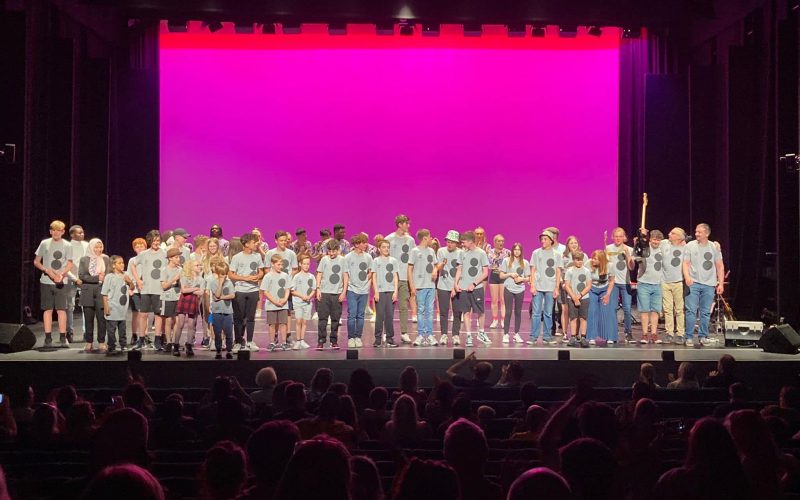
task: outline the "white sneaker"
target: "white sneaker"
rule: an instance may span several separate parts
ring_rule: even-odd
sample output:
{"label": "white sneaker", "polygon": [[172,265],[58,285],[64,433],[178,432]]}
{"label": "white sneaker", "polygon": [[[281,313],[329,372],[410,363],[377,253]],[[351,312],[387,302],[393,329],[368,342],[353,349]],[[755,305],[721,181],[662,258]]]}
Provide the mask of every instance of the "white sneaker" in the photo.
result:
{"label": "white sneaker", "polygon": [[552,340],[548,341],[545,341],[546,344],[551,345],[557,345],[558,343],[558,341],[556,340]]}
{"label": "white sneaker", "polygon": [[498,325],[498,320],[492,320],[494,321],[490,324],[489,328],[496,328]]}
{"label": "white sneaker", "polygon": [[537,342],[537,340],[535,339],[528,339],[525,343],[529,346],[535,346]]}
{"label": "white sneaker", "polygon": [[349,338],[347,342],[347,347],[350,348],[354,348],[356,347],[355,338]]}
{"label": "white sneaker", "polygon": [[509,342],[509,336],[508,334],[504,334],[502,338],[502,343],[504,344],[508,344]]}
{"label": "white sneaker", "polygon": [[258,352],[260,349],[258,345],[251,341],[252,342],[249,342],[247,346],[249,350],[254,352]]}
{"label": "white sneaker", "polygon": [[455,335],[457,336],[453,336],[453,346],[459,346],[460,344],[460,335]]}
{"label": "white sneaker", "polygon": [[243,344],[240,349],[240,351],[250,351],[249,344]]}
{"label": "white sneaker", "polygon": [[663,344],[663,341],[661,339],[657,339],[655,342],[655,344]]}
{"label": "white sneaker", "polygon": [[292,350],[294,350],[296,351],[301,349],[302,347],[302,341],[296,341],[292,346]]}
{"label": "white sneaker", "polygon": [[504,327],[504,320],[501,320],[499,326],[499,328],[503,329]]}
{"label": "white sneaker", "polygon": [[685,346],[688,347],[692,347],[694,346],[694,342],[691,340],[687,339],[685,343]]}
{"label": "white sneaker", "polygon": [[607,343],[607,345],[612,345],[616,343],[612,340],[608,340]]}
{"label": "white sneaker", "polygon": [[363,347],[363,343],[361,338],[355,338],[355,346],[356,348],[360,348]]}
{"label": "white sneaker", "polygon": [[340,326],[343,325],[343,320],[344,319],[340,318],[339,323]]}
{"label": "white sneaker", "polygon": [[589,339],[589,344],[592,345],[596,345],[596,343],[595,339],[591,339],[590,341]]}
{"label": "white sneaker", "polygon": [[304,341],[306,340],[301,340],[299,343],[301,344],[300,348],[303,349],[309,349],[310,347],[311,346]]}
{"label": "white sneaker", "polygon": [[318,314],[316,311],[312,316],[312,320],[317,320],[319,319]]}
{"label": "white sneaker", "polygon": [[236,343],[233,345],[232,352],[232,353],[236,354],[237,353],[241,350],[242,346],[240,343]]}
{"label": "white sneaker", "polygon": [[466,341],[465,346],[467,347],[471,347],[473,346],[473,342],[472,335],[470,334],[468,334],[466,338]]}
{"label": "white sneaker", "polygon": [[423,337],[420,335],[418,335],[412,344],[413,346],[418,347],[422,345],[423,343]]}
{"label": "white sneaker", "polygon": [[486,345],[490,345],[492,342],[486,334],[486,333],[482,331],[478,331],[477,339]]}
{"label": "white sneaker", "polygon": [[644,337],[638,341],[640,342],[638,343],[643,344],[647,344],[648,342],[648,340]]}
{"label": "white sneaker", "polygon": [[432,347],[435,347],[439,345],[434,336],[432,335],[428,337],[428,345]]}
{"label": "white sneaker", "polygon": [[416,315],[413,315],[411,319],[412,323],[417,323],[418,321],[418,319]]}
{"label": "white sneaker", "polygon": [[525,342],[519,334],[515,334],[513,341],[516,343],[522,344]]}
{"label": "white sneaker", "polygon": [[401,342],[404,343],[411,343],[411,340],[409,335],[407,334],[401,334]]}
{"label": "white sneaker", "polygon": [[442,334],[439,339],[438,342],[438,344],[445,346],[446,346],[448,342],[448,338],[446,334]]}

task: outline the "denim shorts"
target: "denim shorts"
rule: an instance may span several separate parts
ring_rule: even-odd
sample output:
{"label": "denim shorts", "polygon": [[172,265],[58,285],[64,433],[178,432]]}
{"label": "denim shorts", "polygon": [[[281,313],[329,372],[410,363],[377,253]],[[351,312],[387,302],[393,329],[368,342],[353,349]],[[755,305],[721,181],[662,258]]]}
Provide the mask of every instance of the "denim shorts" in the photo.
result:
{"label": "denim shorts", "polygon": [[638,283],[637,288],[637,304],[639,312],[656,312],[660,313],[662,310],[662,292],[660,284]]}

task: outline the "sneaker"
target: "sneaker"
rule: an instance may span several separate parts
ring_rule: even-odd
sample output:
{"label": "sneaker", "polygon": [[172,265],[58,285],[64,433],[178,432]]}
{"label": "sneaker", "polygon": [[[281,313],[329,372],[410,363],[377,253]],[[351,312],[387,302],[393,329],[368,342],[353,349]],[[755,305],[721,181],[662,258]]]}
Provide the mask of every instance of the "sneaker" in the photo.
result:
{"label": "sneaker", "polygon": [[291,349],[291,346],[287,343],[283,343],[281,346],[282,351],[287,351]]}
{"label": "sneaker", "polygon": [[608,340],[607,343],[608,345],[612,345],[615,344],[615,341],[611,340]]}
{"label": "sneaker", "polygon": [[667,344],[672,344],[674,341],[674,337],[671,335],[667,335],[665,338],[664,343]]}
{"label": "sneaker", "polygon": [[446,334],[442,334],[439,339],[438,341],[438,345],[446,346],[448,342],[448,338]]}
{"label": "sneaker", "polygon": [[700,343],[701,345],[706,346],[710,345],[714,343],[713,340],[706,337],[702,337],[704,338],[700,338]]}
{"label": "sneaker", "polygon": [[312,316],[312,320],[317,320],[319,319],[318,314],[316,311]]}
{"label": "sneaker", "polygon": [[459,346],[460,344],[460,335],[455,335],[457,336],[453,336],[453,346]]}
{"label": "sneaker", "polygon": [[590,345],[590,343],[584,336],[579,342],[580,347],[584,348],[588,348]]}
{"label": "sneaker", "polygon": [[172,351],[172,355],[175,357],[180,357],[180,350],[178,345],[174,345],[174,350]]}
{"label": "sneaker", "polygon": [[627,333],[626,332],[625,337],[626,342],[631,343],[635,343],[635,342],[632,335],[633,334]]}
{"label": "sneaker", "polygon": [[470,334],[468,334],[466,338],[466,341],[465,346],[468,347],[473,347],[473,342],[472,335]]}
{"label": "sneaker", "polygon": [[50,333],[46,333],[45,335],[44,346],[46,347],[50,347],[52,344],[53,343],[52,338],[52,334]]}
{"label": "sneaker", "polygon": [[161,336],[157,336],[154,341],[153,348],[156,351],[163,352],[164,348],[163,341]]}
{"label": "sneaker", "polygon": [[362,348],[363,346],[363,342],[361,338],[355,338],[355,347],[358,348]]}
{"label": "sneaker", "polygon": [[245,343],[246,344],[242,344],[240,351],[250,351],[249,344]]}
{"label": "sneaker", "polygon": [[486,345],[490,345],[492,342],[489,338],[484,331],[479,331],[477,337],[477,339]]}
{"label": "sneaker", "polygon": [[502,343],[505,344],[509,344],[510,340],[509,341],[509,336],[508,334],[504,334],[502,338]]}
{"label": "sneaker", "polygon": [[550,345],[557,345],[558,343],[558,341],[554,339],[550,339],[552,340],[545,341],[544,343]]}
{"label": "sneaker", "polygon": [[647,344],[648,342],[647,338],[646,337],[642,337],[639,341],[640,344]]}
{"label": "sneaker", "polygon": [[496,328],[498,325],[498,320],[494,319],[496,320],[493,320],[489,327],[490,328]]}
{"label": "sneaker", "polygon": [[309,349],[310,347],[310,345],[303,340],[301,340],[300,342],[299,340],[300,348],[303,349]]}
{"label": "sneaker", "polygon": [[655,341],[655,345],[656,344],[660,345],[664,343],[662,340],[657,338]]}
{"label": "sneaker", "polygon": [[404,333],[402,334],[401,335],[401,342],[405,344],[411,343],[411,340],[408,334]]}
{"label": "sneaker", "polygon": [[249,342],[247,346],[249,350],[254,352],[258,352],[260,349],[258,345],[251,341],[252,342]]}
{"label": "sneaker", "polygon": [[535,346],[537,342],[537,339],[531,338],[529,338],[526,342],[527,345],[531,346]]}
{"label": "sneaker", "polygon": [[201,341],[201,347],[205,347],[209,346],[210,342],[209,343],[209,338],[203,338]]}
{"label": "sneaker", "polygon": [[319,342],[316,347],[315,350],[318,351],[322,351],[324,348],[324,343],[320,342]]}
{"label": "sneaker", "polygon": [[573,336],[568,340],[567,345],[569,347],[578,347],[579,345],[579,343],[577,338]]}
{"label": "sneaker", "polygon": [[417,347],[423,345],[423,337],[420,335],[419,334],[412,344],[412,346]]}
{"label": "sneaker", "polygon": [[381,342],[380,338],[376,338],[372,345],[374,348],[378,348],[382,346],[382,342]]}
{"label": "sneaker", "polygon": [[589,345],[596,345],[596,343],[595,339],[593,339],[588,341]]}
{"label": "sneaker", "polygon": [[292,346],[292,350],[296,350],[295,351],[302,349],[302,342],[300,341],[296,341]]}
{"label": "sneaker", "polygon": [[513,338],[513,340],[515,343],[522,344],[525,342],[519,334],[515,334]]}
{"label": "sneaker", "polygon": [[215,355],[215,359],[217,360],[221,360],[222,359],[222,355],[221,352],[217,352]]}
{"label": "sneaker", "polygon": [[500,329],[504,329],[504,320],[501,320],[499,326]]}
{"label": "sneaker", "polygon": [[331,345],[332,350],[338,351],[340,349],[337,342],[332,342]]}
{"label": "sneaker", "polygon": [[435,347],[439,345],[434,336],[432,335],[428,337],[427,336],[428,346]]}
{"label": "sneaker", "polygon": [[66,336],[67,335],[60,335],[59,342],[59,347],[62,348],[69,348],[70,344]]}
{"label": "sneaker", "polygon": [[233,359],[233,354],[231,352],[227,352],[225,356],[225,358],[229,360]]}
{"label": "sneaker", "polygon": [[355,338],[349,338],[347,344],[348,348],[355,348],[356,346]]}
{"label": "sneaker", "polygon": [[278,344],[274,342],[270,342],[268,346],[268,350],[269,352],[273,352],[278,348]]}
{"label": "sneaker", "polygon": [[694,346],[694,342],[690,339],[687,339],[684,345],[687,347],[692,347]]}
{"label": "sneaker", "polygon": [[73,342],[74,334],[75,333],[71,330],[69,331],[68,331],[66,335],[68,343],[69,342]]}
{"label": "sneaker", "polygon": [[235,354],[239,352],[241,350],[242,346],[240,343],[236,343],[233,345],[232,352]]}
{"label": "sneaker", "polygon": [[418,319],[416,315],[413,315],[411,319],[412,323],[417,323],[418,321]]}
{"label": "sneaker", "polygon": [[144,341],[140,337],[134,344],[132,348],[132,350],[136,350],[137,351],[142,349]]}
{"label": "sneaker", "polygon": [[386,345],[386,347],[391,348],[395,348],[400,347],[392,340],[387,340]]}

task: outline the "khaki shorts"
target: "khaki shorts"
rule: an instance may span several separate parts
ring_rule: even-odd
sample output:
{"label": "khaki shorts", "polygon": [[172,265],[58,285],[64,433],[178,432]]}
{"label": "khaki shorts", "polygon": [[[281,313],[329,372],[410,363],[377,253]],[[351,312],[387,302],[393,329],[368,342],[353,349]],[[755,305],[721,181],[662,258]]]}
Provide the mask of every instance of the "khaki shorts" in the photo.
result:
{"label": "khaki shorts", "polygon": [[271,310],[267,311],[267,325],[283,325],[288,324],[288,309],[284,309],[280,310]]}

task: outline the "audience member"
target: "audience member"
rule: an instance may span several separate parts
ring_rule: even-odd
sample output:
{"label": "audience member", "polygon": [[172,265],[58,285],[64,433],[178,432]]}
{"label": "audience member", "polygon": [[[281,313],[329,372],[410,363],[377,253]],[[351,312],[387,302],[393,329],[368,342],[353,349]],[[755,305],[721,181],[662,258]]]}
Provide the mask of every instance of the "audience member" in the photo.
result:
{"label": "audience member", "polygon": [[411,366],[407,366],[402,371],[399,378],[399,390],[392,395],[392,402],[396,401],[401,395],[407,395],[413,398],[417,406],[417,410],[421,417],[425,415],[425,408],[427,400],[427,396],[423,390],[419,389],[418,384],[418,374],[415,368]]}
{"label": "audience member", "polygon": [[679,366],[677,379],[670,381],[667,386],[668,389],[693,390],[700,388],[697,377],[695,365],[689,362],[682,362]]}
{"label": "audience member", "polygon": [[359,414],[369,405],[369,393],[375,386],[371,375],[365,368],[357,368],[351,373],[347,390],[347,394],[352,398],[357,410]]}
{"label": "audience member", "polygon": [[341,404],[340,399],[342,397],[332,392],[327,392],[321,399],[317,416],[300,420],[296,424],[299,430],[302,439],[310,439],[321,434],[326,434],[340,441],[348,446],[352,446],[355,441],[354,429],[337,418]]}
{"label": "audience member", "polygon": [[452,382],[436,380],[434,386],[428,398],[425,411],[426,418],[433,429],[438,429],[444,422],[449,420],[452,416],[452,408],[456,395],[456,389]]}
{"label": "audience member", "polygon": [[307,398],[308,409],[313,413],[315,412],[319,405],[322,397],[326,394],[333,383],[333,372],[328,368],[319,368],[316,371],[310,382]]}
{"label": "audience member", "polygon": [[633,386],[631,396],[631,400],[623,402],[614,411],[618,421],[621,426],[626,426],[632,423],[636,405],[642,398],[650,397],[652,393],[652,386],[646,382],[642,381],[637,381]]}
{"label": "audience member", "polygon": [[155,416],[155,404],[143,384],[139,382],[134,382],[129,384],[124,390],[122,395],[122,399],[126,408],[132,408],[147,418],[151,418]]}
{"label": "audience member", "polygon": [[495,385],[494,387],[503,388],[516,388],[521,387],[524,374],[524,366],[518,361],[512,361],[503,365],[501,369],[501,377]]}
{"label": "audience member", "polygon": [[207,500],[225,500],[236,498],[241,491],[247,477],[247,463],[245,454],[241,447],[230,441],[221,441],[216,444],[208,451],[200,472],[202,497]]}
{"label": "audience member", "polygon": [[561,465],[561,472],[569,485],[574,499],[579,500],[615,500],[624,497],[624,491],[617,460],[612,449],[599,440],[590,438],[580,438],[562,447],[560,451]]}
{"label": "audience member", "polygon": [[789,426],[792,433],[796,433],[800,432],[800,389],[792,386],[785,386],[780,389],[778,405],[771,405],[764,408],[761,411],[762,416],[776,416],[782,418]]}
{"label": "audience member", "polygon": [[386,423],[391,417],[391,413],[386,409],[388,401],[388,392],[386,388],[382,387],[376,387],[370,393],[370,400],[369,407],[365,409],[362,417],[360,421],[362,428],[367,434],[370,439],[375,440],[379,439]]}
{"label": "audience member", "polygon": [[[325,498],[327,500],[350,500],[350,488],[351,474],[349,462],[350,456],[345,446],[339,441],[326,436],[318,436],[300,443],[297,447],[287,466],[283,477],[280,482],[274,500],[304,500]],[[321,400],[321,408],[326,405],[327,393]]]}
{"label": "audience member", "polygon": [[202,436],[202,440],[207,446],[211,446],[220,441],[232,441],[240,446],[244,445],[252,432],[251,428],[245,425],[245,417],[243,406],[235,396],[228,396],[216,402],[216,420],[214,424],[206,428]]}
{"label": "audience member", "polygon": [[413,447],[421,441],[430,438],[432,434],[430,428],[426,422],[418,419],[416,404],[413,398],[407,395],[402,395],[395,403],[393,408],[391,420],[385,424],[382,440],[390,444],[405,447]]}
{"label": "audience member", "polygon": [[300,440],[300,435],[297,426],[287,420],[280,420],[265,423],[254,432],[248,440],[247,445],[248,464],[252,473],[255,477],[256,484],[238,497],[238,500],[248,500],[271,499],[274,495],[285,469],[291,458],[296,445]]}
{"label": "audience member", "polygon": [[255,378],[255,383],[260,389],[251,393],[250,396],[253,402],[258,405],[271,405],[273,392],[277,383],[277,376],[273,367],[264,367],[258,371]]}
{"label": "audience member", "polygon": [[752,405],[749,401],[749,390],[742,382],[734,382],[728,386],[729,401],[725,403],[722,403],[715,408],[713,412],[713,417],[724,419],[728,414],[741,409],[753,409]]}
{"label": "audience member", "polygon": [[527,441],[534,443],[538,442],[542,430],[547,420],[548,414],[545,409],[538,405],[531,405],[528,409],[524,421],[524,429],[526,430],[511,433],[510,439],[514,440]]}
{"label": "audience member", "polygon": [[501,487],[485,477],[484,468],[488,455],[488,444],[482,430],[475,424],[465,419],[459,419],[447,428],[444,439],[444,457],[456,472],[458,479],[462,500],[490,500],[503,498]]}
{"label": "audience member", "polygon": [[394,485],[393,500],[459,500],[467,497],[460,495],[458,477],[454,469],[444,462],[429,460],[423,460],[413,457],[398,474]]}
{"label": "audience member", "polygon": [[73,405],[68,417],[66,418],[65,423],[64,441],[70,443],[82,446],[88,445],[93,435],[96,417],[93,406],[90,402],[80,401]]}
{"label": "audience member", "polygon": [[306,411],[306,397],[305,388],[302,383],[292,382],[286,387],[284,392],[285,406],[285,410],[275,414],[273,420],[288,420],[292,422],[296,422],[302,419],[315,417]]}
{"label": "audience member", "polygon": [[570,500],[573,498],[570,488],[565,479],[551,469],[544,467],[540,467],[526,471],[513,482],[507,496],[507,500],[527,500],[532,499],[555,500]]}
{"label": "audience member", "polygon": [[741,382],[741,380],[734,375],[736,363],[735,358],[729,354],[724,354],[718,361],[716,370],[710,372],[708,377],[704,383],[704,387],[728,388],[735,383]]}
{"label": "audience member", "polygon": [[384,496],[380,476],[376,465],[374,461],[368,457],[364,456],[352,456],[350,459],[351,477],[350,488],[350,500],[383,500]]}
{"label": "audience member", "polygon": [[84,491],[81,497],[84,500],[164,500],[165,496],[163,489],[156,478],[147,470],[133,464],[111,465],[103,469],[93,478]]}
{"label": "audience member", "polygon": [[182,396],[174,394],[169,396],[160,409],[161,418],[152,421],[151,425],[150,440],[151,447],[166,447],[175,446],[179,444],[193,441],[197,439],[197,434],[194,423],[194,419],[184,416],[184,404]]}
{"label": "audience member", "polygon": [[[446,374],[453,384],[458,387],[481,389],[489,387],[492,385],[488,380],[491,374],[493,368],[491,363],[483,361],[478,362],[475,352],[471,352],[465,359],[458,361],[447,369]],[[473,374],[471,378],[464,377],[458,374],[459,370],[465,365],[469,367]]]}
{"label": "audience member", "polygon": [[652,391],[661,387],[655,382],[656,373],[654,365],[651,363],[646,362],[641,364],[640,369],[639,377],[637,381],[643,383],[647,384]]}

